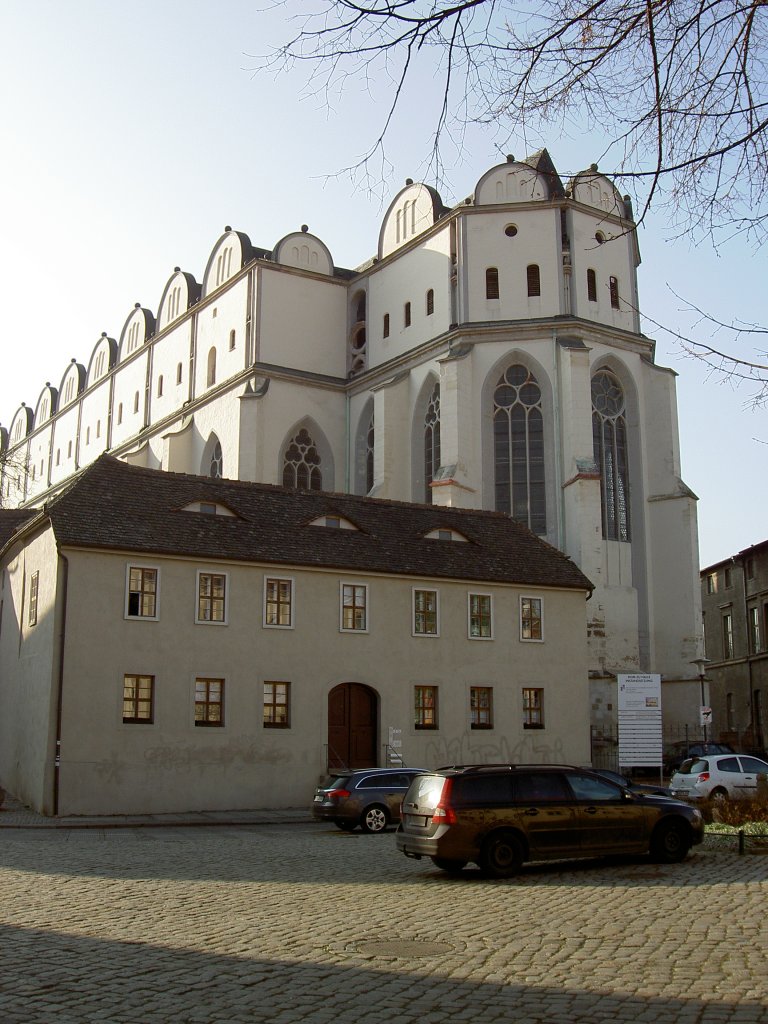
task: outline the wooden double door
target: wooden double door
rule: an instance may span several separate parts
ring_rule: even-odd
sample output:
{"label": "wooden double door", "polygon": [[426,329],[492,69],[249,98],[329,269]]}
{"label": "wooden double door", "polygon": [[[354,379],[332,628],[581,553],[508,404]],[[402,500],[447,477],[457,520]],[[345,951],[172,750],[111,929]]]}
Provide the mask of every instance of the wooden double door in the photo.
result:
{"label": "wooden double door", "polygon": [[362,683],[342,683],[330,691],[328,698],[328,770],[375,767],[377,765],[378,701],[376,692]]}

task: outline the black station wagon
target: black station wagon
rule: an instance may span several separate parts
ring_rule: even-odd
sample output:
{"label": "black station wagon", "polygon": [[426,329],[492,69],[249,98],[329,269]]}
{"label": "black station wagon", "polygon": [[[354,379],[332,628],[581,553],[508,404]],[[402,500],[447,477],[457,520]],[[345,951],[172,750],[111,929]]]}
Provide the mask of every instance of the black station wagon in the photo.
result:
{"label": "black station wagon", "polygon": [[694,808],[665,796],[635,793],[590,771],[563,765],[504,765],[455,766],[416,777],[403,801],[403,818],[396,837],[397,848],[410,858],[430,857],[437,867],[450,872],[460,871],[469,863],[476,863],[490,877],[504,877],[514,874],[524,862],[623,854],[649,854],[658,861],[671,863],[683,860],[692,846],[703,841],[704,827],[702,815]]}
{"label": "black station wagon", "polygon": [[342,772],[327,777],[316,790],[312,806],[313,817],[319,820],[332,821],[337,827],[351,832],[359,825],[363,831],[370,833],[382,832],[390,823],[399,821],[402,801],[414,778],[422,773],[423,769],[401,768],[373,768]]}

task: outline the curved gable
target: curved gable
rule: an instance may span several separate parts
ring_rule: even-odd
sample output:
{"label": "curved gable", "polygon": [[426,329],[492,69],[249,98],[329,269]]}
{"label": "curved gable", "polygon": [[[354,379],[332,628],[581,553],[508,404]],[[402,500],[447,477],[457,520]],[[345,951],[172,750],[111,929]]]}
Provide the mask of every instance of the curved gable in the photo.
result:
{"label": "curved gable", "polygon": [[34,421],[33,410],[23,402],[12,419],[9,434],[9,444],[12,446],[21,442],[32,430]]}
{"label": "curved gable", "polygon": [[192,274],[183,271],[178,267],[174,267],[174,273],[167,283],[162,294],[158,309],[158,329],[163,329],[187,311],[199,299],[201,292],[201,287]]}
{"label": "curved gable", "polygon": [[74,359],[71,362],[64,372],[59,390],[59,398],[58,407],[60,411],[75,400],[84,388],[86,379],[85,368]]}
{"label": "curved gable", "polygon": [[575,201],[602,211],[607,214],[625,218],[629,215],[624,201],[615,186],[605,175],[598,173],[597,164],[592,164],[590,169],[580,172],[574,176],[569,184],[569,190],[572,197]]}
{"label": "curved gable", "polygon": [[35,411],[34,420],[35,427],[39,427],[48,420],[49,420],[56,410],[58,391],[50,385],[47,381],[39,397]]}
{"label": "curved gable", "polygon": [[230,226],[226,226],[224,232],[215,245],[209,258],[203,278],[202,295],[206,296],[218,288],[232,277],[236,275],[251,258],[252,254],[252,246],[249,238],[246,234],[233,230]]}
{"label": "curved gable", "polygon": [[446,210],[438,193],[432,188],[422,183],[413,183],[409,178],[405,187],[400,191],[391,204],[383,220],[379,238],[378,255],[380,260],[395,251],[402,245],[434,224]]}
{"label": "curved gable", "polygon": [[109,338],[104,331],[95,345],[88,365],[87,382],[89,386],[101,379],[113,368],[117,359],[117,343],[115,339]]}
{"label": "curved gable", "polygon": [[136,303],[134,309],[129,315],[121,332],[119,346],[119,358],[121,362],[144,345],[154,332],[155,322],[154,316],[150,310],[142,307],[140,303]]}
{"label": "curved gable", "polygon": [[549,196],[549,185],[546,177],[528,163],[515,161],[514,157],[508,156],[506,163],[493,167],[480,178],[475,188],[475,206],[541,200],[547,200]]}
{"label": "curved gable", "polygon": [[288,234],[277,243],[273,251],[272,258],[274,262],[281,264],[332,276],[334,272],[334,266],[330,251],[320,239],[308,232],[307,226],[303,225],[301,231]]}

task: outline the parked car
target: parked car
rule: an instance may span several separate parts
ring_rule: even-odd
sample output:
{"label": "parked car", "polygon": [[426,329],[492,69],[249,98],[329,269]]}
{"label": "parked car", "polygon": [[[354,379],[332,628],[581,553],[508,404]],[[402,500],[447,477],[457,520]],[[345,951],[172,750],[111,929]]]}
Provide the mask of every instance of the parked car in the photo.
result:
{"label": "parked car", "polygon": [[664,771],[671,776],[686,759],[722,754],[737,753],[728,743],[700,742],[692,743],[685,741],[673,743],[662,756]]}
{"label": "parked car", "polygon": [[603,856],[610,854],[649,854],[666,864],[683,860],[692,846],[703,841],[704,827],[701,812],[687,804],[654,794],[635,794],[590,770],[561,765],[507,765],[459,766],[421,775],[414,780],[403,801],[403,818],[396,835],[397,848],[410,858],[430,857],[436,866],[451,873],[461,871],[469,862],[478,864],[485,874],[494,878],[511,876],[527,861]]}
{"label": "parked car", "polygon": [[634,793],[642,793],[670,797],[670,792],[668,788],[660,784],[656,785],[637,783],[620,773],[609,769],[597,768],[589,770],[600,776],[616,783]]}
{"label": "parked car", "polygon": [[768,779],[768,762],[749,755],[726,754],[726,755],[691,758],[683,762],[670,781],[670,792],[673,797],[694,802],[748,799],[756,797],[758,792],[758,775],[763,772]]}
{"label": "parked car", "polygon": [[413,779],[425,770],[408,768],[371,768],[342,772],[328,776],[316,790],[312,806],[313,817],[318,820],[331,821],[344,831],[352,831],[359,825],[363,831],[370,833],[382,832],[390,823],[399,822],[402,800]]}

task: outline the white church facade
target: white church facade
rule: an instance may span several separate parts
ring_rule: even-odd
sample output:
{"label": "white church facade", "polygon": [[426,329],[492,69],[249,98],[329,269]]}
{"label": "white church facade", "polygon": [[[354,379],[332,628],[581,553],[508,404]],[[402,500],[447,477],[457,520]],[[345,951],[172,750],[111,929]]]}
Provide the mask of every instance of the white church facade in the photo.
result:
{"label": "white church facade", "polygon": [[101,335],[86,363],[70,362],[59,380],[46,384],[34,405],[21,405],[0,434],[2,504],[6,507],[39,506],[105,452],[138,467],[453,507],[505,512],[571,558],[596,588],[587,606],[591,717],[596,732],[615,722],[616,676],[628,672],[659,672],[664,682],[665,718],[689,718],[695,701],[701,626],[695,497],[681,479],[674,372],[655,363],[655,343],[640,331],[637,273],[640,258],[630,203],[595,166],[563,185],[546,150],[518,162],[511,158],[482,175],[471,196],[449,210],[432,187],[408,181],[383,217],[375,257],[355,270],[337,268],[326,244],[303,227],[264,250],[229,226],[215,243],[200,281],[176,267],[154,311],[136,304],[117,338]]}

